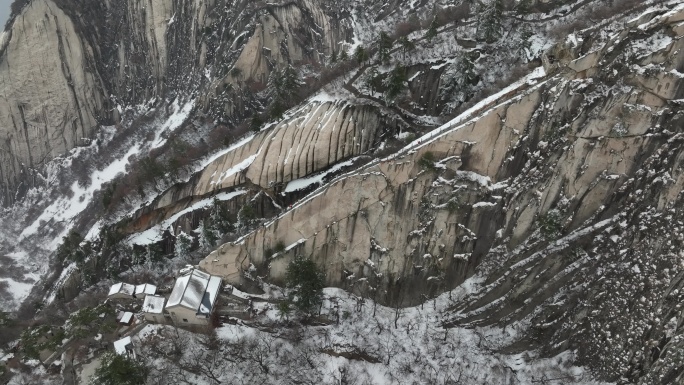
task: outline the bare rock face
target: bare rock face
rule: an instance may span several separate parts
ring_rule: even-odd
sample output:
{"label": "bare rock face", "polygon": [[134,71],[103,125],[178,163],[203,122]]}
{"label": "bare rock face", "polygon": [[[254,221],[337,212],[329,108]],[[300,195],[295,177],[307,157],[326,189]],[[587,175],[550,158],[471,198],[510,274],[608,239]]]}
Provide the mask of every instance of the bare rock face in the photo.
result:
{"label": "bare rock face", "polygon": [[379,144],[382,132],[391,132],[391,122],[384,122],[376,109],[371,106],[357,106],[343,102],[318,102],[314,101],[294,112],[292,117],[278,124],[275,128],[259,134],[247,144],[218,158],[206,167],[195,186],[194,195],[204,195],[216,190],[232,187],[248,181],[265,188],[286,184],[291,181],[323,170],[337,163],[371,151]]}
{"label": "bare rock face", "polygon": [[[530,325],[523,338],[508,349],[521,352],[536,347],[549,356],[569,349],[577,352],[581,362],[606,378],[643,384],[681,382],[683,278],[684,169],[683,164],[684,33],[681,9],[643,14],[601,47],[576,46],[570,60],[538,80],[528,79],[389,158],[379,160],[330,181],[269,223],[235,242],[223,244],[203,260],[199,266],[236,284],[257,277],[283,284],[288,263],[297,255],[309,256],[326,271],[327,282],[396,306],[415,304],[463,284],[464,296],[455,302],[443,325],[447,328],[520,324]],[[278,244],[285,244],[285,250],[274,254]]]}
{"label": "bare rock face", "polygon": [[[84,138],[90,137],[105,104],[101,84],[98,76],[90,66],[89,62],[92,58],[92,47],[81,40],[72,21],[50,0],[31,2],[16,20],[11,31],[5,32],[0,67],[0,175],[0,185],[19,185],[26,177],[21,175],[23,170],[39,166],[48,160],[74,147]],[[3,199],[11,199],[8,194]]]}
{"label": "bare rock face", "polygon": [[[180,94],[198,96],[202,108],[223,112],[219,119],[233,122],[244,118],[244,104],[254,98],[249,84],[264,83],[273,69],[286,63],[320,63],[341,41],[350,38],[350,28],[344,25],[343,6],[325,7],[314,1],[258,3],[229,1],[171,1],[160,0],[93,3],[81,0],[33,0],[15,17],[9,30],[5,32],[0,56],[1,99],[0,124],[0,188],[3,204],[11,204],[17,196],[16,190],[31,183],[23,172],[38,170],[48,161],[66,152],[94,134],[99,124],[116,124],[127,107],[146,102],[164,106]],[[235,31],[246,31],[235,37]]]}
{"label": "bare rock face", "polygon": [[[238,283],[251,275],[283,283],[288,262],[296,255],[308,256],[325,269],[328,284],[343,287],[394,305],[414,304],[459,285],[469,278],[471,294],[455,305],[445,326],[500,325],[520,320],[529,323],[532,331],[516,348],[523,350],[547,340],[546,353],[578,349],[585,363],[612,379],[626,374],[646,384],[673,381],[682,374],[677,365],[682,338],[675,336],[673,325],[680,325],[684,287],[681,251],[684,241],[680,236],[684,219],[683,116],[680,103],[684,95],[684,41],[678,18],[679,12],[653,13],[612,38],[603,48],[578,50],[578,57],[551,75],[523,83],[463,118],[459,118],[392,157],[376,162],[333,180],[269,223],[236,242],[224,244],[201,261],[200,267]],[[269,170],[267,178],[248,167],[245,174],[263,183],[300,176],[297,166],[274,167],[290,149],[298,148],[296,142],[263,159],[258,169]],[[205,173],[216,176],[228,167],[215,165]],[[228,163],[232,165],[256,152],[251,150]],[[280,241],[287,246],[283,253],[271,252]],[[639,368],[631,366],[635,359],[643,363]],[[235,178],[223,187],[241,183]],[[626,298],[642,298],[627,305]]]}
{"label": "bare rock face", "polygon": [[[300,62],[309,59],[315,62],[324,62],[325,56],[338,49],[337,44],[348,39],[348,33],[339,24],[339,20],[334,19],[325,13],[318,2],[309,0],[298,3],[292,2],[267,9],[268,12],[258,13],[254,30],[237,60],[234,66],[240,70],[239,80],[252,79],[256,81],[265,82],[271,69],[270,63]],[[319,38],[312,38],[310,28]]]}
{"label": "bare rock face", "polygon": [[[392,288],[390,297],[377,299],[391,302],[402,301],[404,305],[419,302],[425,293],[439,293],[452,283],[461,281],[471,274],[491,243],[498,228],[494,218],[501,215],[501,197],[492,198],[502,187],[494,185],[511,149],[520,141],[548,86],[544,85],[515,100],[491,110],[475,121],[449,130],[437,139],[401,156],[383,161],[333,182],[267,226],[258,230],[239,243],[223,245],[204,260],[201,266],[212,272],[238,281],[251,264],[264,269],[274,281],[282,280],[290,256],[297,254],[312,256],[321,266],[325,266],[329,284],[345,286],[367,293],[378,287]],[[291,246],[287,255],[268,255],[279,241]],[[436,168],[421,160],[428,153],[442,160]],[[435,170],[445,170],[439,178]]]}
{"label": "bare rock face", "polygon": [[[270,195],[284,191],[291,181],[296,186],[299,179],[322,172],[345,161],[351,165],[355,159],[369,159],[384,137],[394,135],[397,128],[397,122],[382,116],[377,107],[370,105],[357,105],[344,101],[330,101],[314,99],[291,112],[292,116],[234,145],[211,161],[189,182],[168,190],[146,209],[146,215],[141,214],[133,227],[137,229],[153,225],[183,209],[185,202],[206,198],[216,192],[243,186],[259,189]],[[301,186],[292,188],[307,188],[303,181]]]}

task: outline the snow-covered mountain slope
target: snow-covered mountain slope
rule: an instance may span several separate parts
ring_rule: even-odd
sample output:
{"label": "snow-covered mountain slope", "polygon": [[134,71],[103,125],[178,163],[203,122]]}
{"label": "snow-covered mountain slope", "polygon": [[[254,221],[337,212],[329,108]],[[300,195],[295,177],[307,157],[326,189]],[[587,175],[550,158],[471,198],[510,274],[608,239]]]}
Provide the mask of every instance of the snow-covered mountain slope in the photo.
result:
{"label": "snow-covered mountain slope", "polygon": [[337,43],[349,39],[350,23],[344,4],[323,7],[316,1],[249,2],[232,0],[210,1],[136,1],[95,3],[76,0],[33,0],[16,2],[25,5],[12,17],[0,55],[0,76],[3,80],[0,121],[0,187],[4,207],[12,203],[34,185],[27,176],[33,170],[43,168],[47,162],[81,144],[83,139],[94,137],[99,124],[112,125],[121,121],[122,108],[156,99],[160,105],[163,100],[173,100],[178,93],[186,97],[194,93],[200,94],[203,107],[212,106],[211,115],[235,124],[250,113],[243,109],[254,100],[242,90],[267,81],[274,64],[292,62],[323,63]]}
{"label": "snow-covered mountain slope", "polygon": [[[601,384],[591,380],[585,369],[573,365],[574,355],[569,352],[546,358],[536,357],[534,352],[516,353],[496,353],[499,349],[518,337],[518,327],[444,330],[439,323],[443,310],[458,297],[459,293],[445,294],[423,306],[405,308],[398,311],[368,302],[360,303],[358,298],[338,289],[326,289],[322,315],[330,324],[323,326],[310,326],[292,329],[283,328],[287,321],[269,303],[256,304],[260,324],[278,332],[272,333],[267,328],[257,329],[241,324],[224,326],[216,329],[214,336],[199,335],[180,330],[178,334],[170,327],[149,325],[138,334],[133,343],[153,364],[153,375],[169,383],[180,383],[184,380],[199,384],[214,384],[216,380],[225,382],[252,383],[389,384],[510,384],[529,384],[546,381],[561,381],[565,384]],[[185,346],[176,360],[169,359],[176,346]],[[192,370],[199,362],[204,362],[201,370]]]}
{"label": "snow-covered mountain slope", "polygon": [[[651,384],[682,381],[682,255],[682,132],[684,6],[680,0],[591,2],[421,1],[135,1],[88,4],[75,0],[32,0],[12,19],[0,66],[8,113],[0,118],[1,148],[2,185],[5,207],[0,214],[0,308],[31,316],[67,312],[89,293],[122,276],[170,281],[170,266],[191,262],[245,290],[256,290],[265,282],[282,284],[287,264],[297,255],[308,256],[326,271],[326,283],[391,307],[412,306],[406,328],[433,299],[441,305],[415,325],[435,349],[412,380],[456,384],[457,380],[428,374],[464,361],[467,381],[547,382],[562,378],[579,383],[598,381]],[[350,363],[339,358],[332,371],[348,364],[361,372],[359,380],[394,382],[402,364]],[[380,333],[387,343],[407,350],[416,343],[375,325],[365,316],[337,329],[341,341],[356,328]],[[496,345],[470,347],[486,331],[496,334]],[[43,61],[34,60],[22,47],[42,44]],[[355,348],[383,351],[374,340]],[[391,317],[389,308],[380,309],[384,323]],[[445,293],[461,293],[447,303]],[[436,343],[442,331],[447,345]],[[321,345],[316,336],[306,342]]]}
{"label": "snow-covered mountain slope", "polygon": [[[650,384],[655,378],[682,379],[676,363],[680,348],[677,333],[682,322],[679,303],[681,256],[682,158],[679,99],[681,95],[682,41],[679,28],[684,8],[649,13],[627,23],[627,29],[610,37],[604,46],[581,53],[583,47],[573,47],[580,57],[548,66],[549,75],[502,92],[487,111],[461,117],[418,140],[397,155],[333,180],[302,200],[280,217],[235,243],[223,245],[199,265],[239,282],[246,271],[281,283],[290,257],[307,254],[327,269],[327,282],[398,305],[419,302],[461,283],[472,274],[483,278],[478,290],[454,308],[444,325],[503,325],[520,321],[529,322],[528,334],[510,348],[539,347],[548,352],[580,349],[583,361],[613,379],[623,378]],[[270,254],[278,241],[288,245],[282,253]]]}

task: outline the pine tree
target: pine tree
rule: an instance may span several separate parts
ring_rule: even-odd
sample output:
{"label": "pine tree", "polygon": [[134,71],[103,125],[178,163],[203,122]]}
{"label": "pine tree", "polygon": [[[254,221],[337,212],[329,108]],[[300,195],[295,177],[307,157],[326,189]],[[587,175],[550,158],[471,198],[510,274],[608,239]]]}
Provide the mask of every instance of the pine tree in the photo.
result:
{"label": "pine tree", "polygon": [[214,228],[222,235],[232,230],[233,226],[230,221],[229,214],[230,216],[229,210],[223,205],[219,199],[215,197],[213,201],[213,204],[210,216],[211,221]]}
{"label": "pine tree", "polygon": [[529,12],[532,2],[531,0],[519,0],[516,6],[516,12],[520,14],[526,13]]}
{"label": "pine tree", "polygon": [[462,87],[469,87],[474,85],[478,83],[479,78],[475,70],[475,66],[470,55],[466,53],[461,58],[459,62],[458,69],[462,76],[463,82]]}
{"label": "pine tree", "polygon": [[187,258],[189,255],[190,249],[192,245],[192,237],[183,232],[176,236],[176,241],[174,247],[174,253],[176,257],[183,259]]}
{"label": "pine tree", "polygon": [[336,63],[337,61],[337,52],[333,50],[332,55],[331,53],[330,63]]}
{"label": "pine tree", "polygon": [[212,226],[211,221],[205,218],[201,223],[201,234],[202,236],[200,240],[201,245],[203,249],[208,250],[215,246],[218,240],[218,235],[216,231]]}
{"label": "pine tree", "polygon": [[478,29],[478,33],[481,39],[490,44],[495,42],[501,38],[503,13],[504,3],[503,5],[503,0],[494,0],[492,3],[484,7],[480,14],[480,20]]}
{"label": "pine tree", "polygon": [[431,42],[437,35],[437,28],[438,28],[436,20],[433,20],[431,23],[429,28],[425,35],[425,39],[429,42]]}
{"label": "pine tree", "polygon": [[406,67],[400,66],[396,66],[390,73],[386,81],[386,96],[387,100],[392,100],[396,98],[405,88],[408,80]]}
{"label": "pine tree", "polygon": [[392,47],[392,41],[390,37],[383,31],[380,35],[378,42],[378,58],[380,62],[384,64],[388,64],[390,59],[390,51]]}
{"label": "pine tree", "polygon": [[340,54],[339,59],[342,62],[346,62],[348,59],[348,54],[346,50],[344,49],[343,48]]}
{"label": "pine tree", "polygon": [[290,64],[286,67],[272,71],[269,77],[268,86],[268,94],[271,99],[271,104],[269,108],[269,114],[272,119],[280,119],[285,111],[291,106],[295,104],[299,101],[299,90],[303,84],[296,70]]}
{"label": "pine tree", "polygon": [[263,122],[261,118],[258,114],[254,114],[256,115],[253,115],[250,121],[250,127],[253,132],[257,133],[260,131],[261,127],[263,124]]}
{"label": "pine tree", "polygon": [[530,40],[533,34],[529,26],[525,24],[522,28],[520,35],[519,54],[523,59],[524,63],[528,61],[528,54],[531,48],[531,42]]}
{"label": "pine tree", "polygon": [[282,87],[283,99],[288,100],[285,98],[291,98],[297,95],[303,83],[300,79],[299,74],[290,64],[282,69],[281,74],[283,80]]}
{"label": "pine tree", "polygon": [[374,67],[373,66],[370,70],[366,79],[366,83],[367,87],[371,90],[371,93],[374,93],[381,89],[382,85],[382,79],[379,75],[378,70]]}
{"label": "pine tree", "polygon": [[368,55],[366,51],[363,47],[363,46],[358,45],[354,53],[354,56],[358,64],[361,65],[368,59]]}
{"label": "pine tree", "polygon": [[399,39],[399,42],[402,48],[403,54],[403,59],[405,62],[407,53],[413,51],[416,47],[414,43],[405,36]]}
{"label": "pine tree", "polygon": [[282,119],[284,114],[287,109],[284,104],[284,103],[280,98],[273,100],[270,106],[269,107],[269,117],[274,120],[278,120]]}
{"label": "pine tree", "polygon": [[164,256],[164,253],[162,248],[159,244],[155,243],[153,243],[146,246],[146,259],[148,263],[153,262],[157,262],[161,261]]}
{"label": "pine tree", "polygon": [[84,251],[81,247],[81,242],[83,241],[83,237],[77,232],[71,229],[67,235],[63,237],[62,244],[58,247],[57,252],[58,260],[63,261],[67,261],[71,262],[82,263],[87,256]]}
{"label": "pine tree", "polygon": [[84,307],[71,314],[65,326],[66,335],[70,338],[81,339],[93,336],[99,333],[109,333],[117,329],[117,325],[115,319],[114,309],[112,307],[102,304],[95,307]]}
{"label": "pine tree", "polygon": [[96,369],[93,382],[102,385],[145,385],[149,373],[149,369],[143,363],[125,356],[110,352],[106,352],[102,357],[100,366]]}
{"label": "pine tree", "polygon": [[286,275],[287,286],[290,290],[289,295],[289,300],[297,309],[310,316],[321,304],[323,299],[323,292],[325,276],[318,268],[312,260],[299,256],[288,264]]}

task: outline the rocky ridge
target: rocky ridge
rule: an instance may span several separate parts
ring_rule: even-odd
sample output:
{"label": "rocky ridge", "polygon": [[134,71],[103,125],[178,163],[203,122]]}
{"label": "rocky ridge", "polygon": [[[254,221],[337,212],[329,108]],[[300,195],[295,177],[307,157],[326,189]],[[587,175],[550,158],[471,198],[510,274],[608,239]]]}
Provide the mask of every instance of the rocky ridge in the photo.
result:
{"label": "rocky ridge", "polygon": [[[377,35],[370,26],[389,31],[412,12],[427,16],[434,2],[283,2],[207,1],[102,3],[87,6],[74,0],[34,0],[14,19],[2,57],[9,71],[30,58],[18,46],[59,36],[45,48],[45,66],[26,66],[6,84],[8,119],[20,114],[7,131],[13,162],[1,181],[12,216],[26,212],[18,239],[25,245],[52,236],[47,251],[71,228],[84,232],[85,240],[109,249],[80,264],[61,261],[57,286],[34,291],[48,302],[77,296],[93,270],[118,272],[134,265],[130,256],[158,241],[167,252],[189,235],[205,248],[199,266],[246,290],[283,281],[288,262],[298,254],[309,257],[326,270],[326,283],[395,308],[424,304],[449,291],[449,306],[440,312],[439,326],[448,330],[515,330],[517,336],[496,351],[513,355],[534,350],[546,358],[574,351],[578,363],[589,366],[599,378],[626,383],[672,383],[682,380],[681,296],[682,186],[681,119],[684,9],[678,1],[640,3],[628,14],[607,18],[597,26],[569,34],[539,59],[511,73],[529,73],[442,126],[437,124],[521,60],[508,46],[517,44],[516,22],[539,25],[593,9],[586,1],[567,6],[548,17],[506,15],[512,32],[497,45],[482,43],[479,20],[459,4],[443,5],[454,17],[427,39],[430,23],[403,29],[421,48],[392,47],[387,54],[393,66],[369,59],[330,65],[336,47],[354,48],[365,44],[371,56],[378,54]],[[130,174],[137,161],[153,180],[139,182],[120,206],[104,204],[117,179],[100,162],[90,178],[62,181],[68,208],[84,209],[70,216],[62,213],[59,199],[44,204],[37,185],[57,179],[52,157],[71,149],[69,157],[56,159],[68,168],[81,153],[110,157],[116,171]],[[309,90],[298,105],[247,132],[245,118],[269,111],[272,71],[290,64],[310,83],[323,82],[322,88]],[[192,144],[205,149],[213,129],[225,124],[241,135],[221,139],[224,146],[195,158],[176,173],[155,168]],[[224,206],[234,227],[215,250],[202,239],[208,212]],[[390,78],[404,75],[407,87],[394,104],[385,94]],[[32,75],[41,81],[28,87],[24,103],[18,90]],[[468,81],[460,76],[470,64],[480,71]],[[113,124],[89,140],[99,123]],[[49,122],[69,120],[72,127],[57,128]],[[538,41],[522,50],[534,58],[533,47],[546,44]],[[0,247],[14,236],[0,233]],[[101,150],[111,145],[125,157]],[[62,137],[59,147],[47,137]],[[63,95],[55,100],[40,93]]]}

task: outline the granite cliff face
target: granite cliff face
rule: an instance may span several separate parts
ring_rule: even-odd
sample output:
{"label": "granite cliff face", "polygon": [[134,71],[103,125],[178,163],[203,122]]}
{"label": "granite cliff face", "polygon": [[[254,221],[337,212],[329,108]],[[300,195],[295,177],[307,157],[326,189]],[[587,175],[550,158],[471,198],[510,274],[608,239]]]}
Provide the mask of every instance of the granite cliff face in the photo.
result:
{"label": "granite cliff face", "polygon": [[[466,2],[402,1],[297,1],[159,0],[91,3],[74,0],[33,0],[13,19],[0,55],[0,187],[8,209],[0,228],[23,227],[0,237],[0,248],[16,239],[21,247],[47,238],[43,251],[51,254],[71,228],[80,231],[93,250],[87,261],[59,260],[52,286],[32,293],[38,300],[77,296],[89,277],[102,279],[140,264],[139,254],[157,247],[177,262],[190,262],[244,290],[285,282],[286,267],[297,256],[307,256],[325,271],[325,283],[397,308],[423,304],[448,291],[451,305],[439,318],[444,330],[500,328],[516,342],[498,349],[507,355],[536,350],[548,358],[567,351],[605,380],[645,384],[682,382],[684,266],[682,262],[684,165],[682,146],[684,115],[684,6],[678,1],[620,2],[624,8],[588,3],[533,2],[540,11],[523,11],[507,5],[500,27],[507,35],[489,36],[484,27],[490,1],[473,8]],[[278,92],[273,77],[289,67],[303,80],[279,113],[272,104]],[[35,186],[56,181],[60,186],[43,194]],[[576,24],[591,14],[602,20],[594,26]],[[206,236],[219,215],[221,231]],[[185,236],[194,252],[178,251]]]}
{"label": "granite cliff face", "polygon": [[2,81],[0,125],[0,188],[5,206],[13,202],[35,183],[34,172],[43,173],[42,168],[47,162],[94,137],[99,125],[110,125],[120,122],[125,107],[145,102],[162,106],[181,94],[185,97],[202,95],[202,109],[211,107],[211,114],[231,123],[245,117],[244,105],[251,100],[244,91],[248,84],[265,82],[273,68],[284,63],[307,61],[318,63],[335,48],[338,42],[350,39],[350,31],[339,11],[315,1],[269,3],[238,1],[134,1],[97,3],[66,0],[32,0],[14,17],[10,27],[3,35],[0,70]]}
{"label": "granite cliff face", "polygon": [[[534,332],[512,349],[543,345],[550,353],[578,348],[585,363],[613,378],[623,376],[639,383],[672,383],[683,375],[676,362],[681,350],[680,326],[684,323],[679,303],[682,290],[681,229],[684,179],[681,100],[684,95],[683,9],[668,12],[648,14],[631,21],[599,48],[559,46],[570,58],[547,67],[548,74],[522,82],[476,110],[444,126],[394,155],[332,180],[263,227],[233,243],[222,245],[199,264],[207,271],[224,276],[238,285],[246,275],[283,283],[287,264],[296,254],[309,256],[326,269],[327,282],[397,306],[416,304],[471,279],[477,289],[454,306],[445,327],[498,325],[529,321]],[[625,310],[620,294],[642,299]],[[279,241],[288,247],[273,255]],[[225,166],[211,169],[212,175],[220,175]],[[266,164],[277,163],[275,154]],[[553,348],[542,341],[554,340]]]}
{"label": "granite cliff face", "polygon": [[[540,223],[545,215],[554,215],[558,233],[569,234],[602,222],[607,214],[622,210],[624,203],[615,195],[641,171],[643,162],[677,137],[679,114],[676,107],[682,92],[681,32],[678,27],[680,13],[632,23],[602,47],[581,53],[583,47],[573,47],[576,58],[547,68],[550,73],[517,85],[471,113],[456,119],[420,141],[414,142],[399,153],[332,181],[274,221],[234,245],[224,245],[205,259],[202,265],[217,273],[245,271],[251,263],[265,268],[272,278],[281,279],[288,259],[281,255],[273,260],[262,253],[280,242],[294,246],[289,256],[299,253],[313,256],[330,269],[329,284],[342,285],[364,282],[380,274],[385,286],[407,279],[409,288],[427,284],[436,293],[445,282],[457,287],[494,250],[513,250],[541,236]],[[342,152],[343,157],[325,156],[340,146],[355,147],[348,141],[339,139],[331,146],[327,136],[321,148],[307,138],[310,147],[303,147],[296,139],[312,136],[286,121],[268,134],[270,139],[256,140],[216,160],[203,171],[193,193],[199,195],[249,181],[265,189],[326,168],[338,161],[359,154]],[[658,190],[657,208],[661,210],[676,203],[682,182],[679,167],[665,171],[671,181]],[[294,113],[293,121],[319,129],[314,133],[335,132],[318,119],[330,112],[316,103]],[[337,127],[338,137],[364,139],[360,136],[342,133]],[[419,301],[423,291],[416,289],[410,302]],[[373,135],[374,129],[364,120],[366,131]],[[658,38],[656,46],[645,44]]]}
{"label": "granite cliff face", "polygon": [[30,184],[28,169],[38,167],[70,149],[92,134],[107,105],[105,91],[98,75],[92,68],[92,47],[82,41],[73,23],[53,1],[39,1],[30,3],[15,21],[11,30],[5,32],[0,65],[1,88],[0,105],[0,135],[2,142],[0,153],[0,183],[3,193],[3,202],[12,202],[12,190],[20,185]]}

